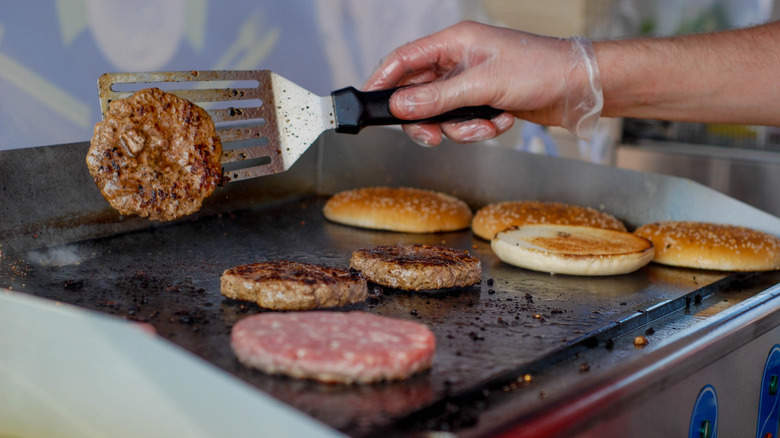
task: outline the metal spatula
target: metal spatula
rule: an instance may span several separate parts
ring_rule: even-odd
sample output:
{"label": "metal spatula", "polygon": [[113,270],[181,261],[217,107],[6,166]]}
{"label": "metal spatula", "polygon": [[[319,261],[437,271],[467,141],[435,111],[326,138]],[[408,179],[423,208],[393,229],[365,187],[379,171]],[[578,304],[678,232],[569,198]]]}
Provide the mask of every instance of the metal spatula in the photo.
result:
{"label": "metal spatula", "polygon": [[[320,97],[269,70],[256,71],[194,71],[127,73],[106,73],[99,78],[99,93],[102,113],[105,118],[111,101],[126,97],[143,88],[156,87],[186,99],[205,108],[214,121],[224,149],[222,159],[224,175],[229,182],[287,171],[323,132],[330,129],[343,133],[357,134],[365,125],[390,125],[415,122],[396,118],[389,112],[389,99],[395,89],[367,92],[362,92],[350,87],[332,92],[330,96]],[[503,112],[487,106],[458,109],[427,120],[438,122],[480,118],[489,119]]]}

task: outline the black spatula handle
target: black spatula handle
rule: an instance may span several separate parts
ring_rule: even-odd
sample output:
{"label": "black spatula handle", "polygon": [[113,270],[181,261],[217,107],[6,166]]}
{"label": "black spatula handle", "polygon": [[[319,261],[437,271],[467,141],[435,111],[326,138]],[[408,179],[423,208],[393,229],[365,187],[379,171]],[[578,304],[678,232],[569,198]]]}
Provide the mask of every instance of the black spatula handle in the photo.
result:
{"label": "black spatula handle", "polygon": [[366,92],[357,90],[353,86],[331,92],[336,116],[336,132],[356,134],[365,126],[393,125],[400,124],[429,122],[434,123],[439,123],[447,121],[463,121],[477,118],[490,119],[504,112],[489,106],[476,106],[459,108],[428,119],[420,120],[407,120],[396,118],[391,114],[389,106],[390,97],[398,88]]}

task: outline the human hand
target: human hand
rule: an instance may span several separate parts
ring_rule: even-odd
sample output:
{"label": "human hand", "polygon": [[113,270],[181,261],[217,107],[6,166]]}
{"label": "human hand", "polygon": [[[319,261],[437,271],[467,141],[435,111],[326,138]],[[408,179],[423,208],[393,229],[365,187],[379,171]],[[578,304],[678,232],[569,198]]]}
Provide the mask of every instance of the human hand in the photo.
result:
{"label": "human hand", "polygon": [[415,85],[394,92],[390,104],[391,112],[397,117],[410,120],[423,119],[463,106],[489,105],[506,111],[490,120],[474,120],[436,124],[409,124],[402,127],[413,140],[426,145],[438,145],[444,135],[457,142],[481,141],[497,136],[511,128],[516,117],[545,125],[561,125],[582,138],[590,137],[604,102],[592,47],[589,41],[581,38],[563,39],[542,36],[471,22],[462,22],[436,33],[399,47],[384,59],[364,84],[366,91],[409,85]]}

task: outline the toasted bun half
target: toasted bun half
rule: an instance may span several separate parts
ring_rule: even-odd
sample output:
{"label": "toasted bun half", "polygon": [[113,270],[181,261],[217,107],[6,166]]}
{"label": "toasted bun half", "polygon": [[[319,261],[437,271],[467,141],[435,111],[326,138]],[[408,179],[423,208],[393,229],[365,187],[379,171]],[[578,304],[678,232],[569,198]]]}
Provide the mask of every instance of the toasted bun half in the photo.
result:
{"label": "toasted bun half", "polygon": [[519,226],[527,224],[546,224],[579,225],[622,231],[626,231],[625,225],[617,218],[607,213],[596,210],[592,208],[547,201],[507,201],[488,205],[478,210],[474,216],[471,227],[475,235],[487,240],[491,240],[499,232],[515,226]]}
{"label": "toasted bun half", "polygon": [[759,271],[780,269],[780,238],[770,234],[739,226],[700,222],[684,221],[666,221],[644,225],[635,230],[634,234],[652,241],[656,249],[654,262],[667,265],[703,269],[730,271]]}
{"label": "toasted bun half", "polygon": [[632,272],[648,264],[653,259],[654,249],[650,241],[627,232],[583,226],[568,225],[534,224],[522,226],[499,232],[491,242],[491,246],[495,254],[505,263],[532,270],[560,274],[591,276],[619,275]]}
{"label": "toasted bun half", "polygon": [[346,191],[335,194],[327,201],[323,209],[326,219],[342,224],[365,228],[414,233],[428,233],[460,230],[468,227],[472,217],[471,209],[462,201],[449,195],[435,191],[403,187],[370,187]]}

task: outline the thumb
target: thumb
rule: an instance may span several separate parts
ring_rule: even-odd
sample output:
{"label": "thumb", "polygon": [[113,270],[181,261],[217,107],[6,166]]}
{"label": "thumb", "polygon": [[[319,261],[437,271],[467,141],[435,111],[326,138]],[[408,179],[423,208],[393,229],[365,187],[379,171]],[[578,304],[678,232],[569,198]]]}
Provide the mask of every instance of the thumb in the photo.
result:
{"label": "thumb", "polygon": [[399,118],[409,120],[417,120],[429,118],[460,107],[478,105],[482,105],[482,102],[477,102],[471,94],[468,88],[464,88],[458,77],[450,79],[441,80],[405,87],[398,90],[392,95],[390,102],[391,113]]}

